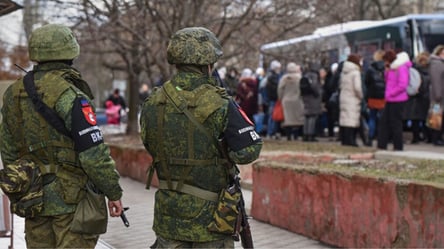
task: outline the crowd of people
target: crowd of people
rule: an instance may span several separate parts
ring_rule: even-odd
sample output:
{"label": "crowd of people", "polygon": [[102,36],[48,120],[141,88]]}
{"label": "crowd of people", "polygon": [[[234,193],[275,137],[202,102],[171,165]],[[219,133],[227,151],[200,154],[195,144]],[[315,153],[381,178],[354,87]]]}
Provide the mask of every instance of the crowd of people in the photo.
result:
{"label": "crowd of people", "polygon": [[[376,145],[378,149],[387,149],[389,143],[393,143],[393,150],[403,150],[406,131],[411,133],[410,144],[425,142],[440,146],[444,145],[442,137],[442,126],[430,128],[427,122],[431,107],[438,105],[441,111],[444,103],[444,45],[437,45],[432,54],[423,52],[413,59],[404,51],[386,50],[376,50],[368,66],[363,67],[363,58],[358,54],[350,54],[345,61],[331,64],[326,67],[317,62],[311,62],[303,66],[294,62],[289,62],[284,69],[279,60],[272,60],[266,73],[263,68],[257,68],[255,73],[248,68],[243,69],[240,74],[236,68],[230,67],[227,72],[225,66],[219,69],[222,80],[230,93],[242,108],[248,117],[255,123],[256,131],[268,139],[277,139],[284,135],[289,140],[297,140],[300,136],[303,141],[316,142],[318,137],[328,137],[348,146],[358,146],[357,137],[359,137],[363,145],[370,146]],[[282,105],[284,120],[273,119],[276,104]]]}

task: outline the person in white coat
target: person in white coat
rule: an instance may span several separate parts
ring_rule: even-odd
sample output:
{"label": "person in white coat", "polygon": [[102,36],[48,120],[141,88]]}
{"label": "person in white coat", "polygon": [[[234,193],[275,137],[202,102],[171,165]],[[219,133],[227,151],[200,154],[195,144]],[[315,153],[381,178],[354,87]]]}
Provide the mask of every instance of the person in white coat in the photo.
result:
{"label": "person in white coat", "polygon": [[344,63],[340,79],[340,106],[339,123],[341,131],[341,145],[357,146],[356,139],[356,135],[360,124],[361,106],[364,96],[362,88],[361,65],[360,66],[361,58],[358,54],[350,54]]}

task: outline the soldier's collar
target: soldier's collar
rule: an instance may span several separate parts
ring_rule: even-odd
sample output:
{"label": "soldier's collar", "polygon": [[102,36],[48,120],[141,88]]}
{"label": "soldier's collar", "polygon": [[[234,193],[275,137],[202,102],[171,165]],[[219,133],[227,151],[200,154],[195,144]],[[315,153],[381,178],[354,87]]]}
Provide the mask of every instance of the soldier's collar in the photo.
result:
{"label": "soldier's collar", "polygon": [[204,84],[209,84],[216,85],[215,80],[214,78],[203,74],[193,73],[189,72],[185,72],[179,71],[177,74],[172,77],[171,81],[174,86],[179,86],[181,89],[190,91]]}
{"label": "soldier's collar", "polygon": [[75,70],[74,68],[67,64],[62,62],[45,62],[47,63],[42,63],[38,64],[33,67],[33,71],[44,71],[55,70],[70,69]]}

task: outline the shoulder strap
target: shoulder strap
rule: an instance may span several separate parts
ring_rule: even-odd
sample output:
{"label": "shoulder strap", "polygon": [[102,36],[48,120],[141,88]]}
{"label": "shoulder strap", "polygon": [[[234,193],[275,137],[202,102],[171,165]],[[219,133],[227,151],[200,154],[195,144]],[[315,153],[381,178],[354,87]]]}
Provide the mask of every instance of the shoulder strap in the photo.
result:
{"label": "shoulder strap", "polygon": [[24,87],[34,106],[35,110],[43,116],[48,123],[52,126],[59,132],[67,137],[71,137],[70,133],[66,128],[63,121],[52,108],[48,107],[42,100],[38,95],[36,89],[34,81],[34,75],[32,71],[25,75],[23,82],[24,82]]}

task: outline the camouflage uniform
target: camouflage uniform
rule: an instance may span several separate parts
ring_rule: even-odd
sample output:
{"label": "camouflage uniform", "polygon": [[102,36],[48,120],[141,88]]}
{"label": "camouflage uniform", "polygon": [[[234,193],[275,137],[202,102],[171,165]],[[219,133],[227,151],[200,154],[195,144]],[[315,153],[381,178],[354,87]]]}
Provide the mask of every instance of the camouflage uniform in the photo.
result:
{"label": "camouflage uniform", "polygon": [[[157,88],[144,103],[141,115],[141,138],[146,148],[153,157],[154,166],[161,184],[155,196],[155,211],[153,229],[158,237],[153,247],[160,248],[182,247],[183,248],[197,247],[216,248],[233,248],[234,244],[231,235],[210,231],[209,226],[213,219],[213,215],[217,207],[218,195],[229,183],[229,174],[233,174],[234,168],[228,169],[224,162],[226,162],[213,141],[223,137],[227,141],[229,157],[235,162],[242,164],[251,162],[258,157],[263,143],[251,123],[242,114],[223,88],[217,87],[217,81],[209,74],[207,65],[212,65],[222,54],[219,42],[211,32],[203,28],[187,28],[177,32],[171,39],[167,53],[169,63],[178,65],[178,73],[161,88]],[[215,139],[210,139],[179,109],[186,107],[195,118]],[[180,95],[185,101],[183,106],[176,108],[166,94],[166,90],[174,100]]]}
{"label": "camouflage uniform", "polygon": [[[32,158],[37,163],[44,165],[48,172],[43,172],[43,211],[35,218],[26,218],[25,223],[26,243],[28,248],[64,248],[68,247],[85,248],[94,248],[99,235],[77,234],[70,231],[70,226],[77,204],[84,196],[85,182],[90,181],[112,201],[121,200],[122,190],[118,182],[119,176],[115,169],[115,164],[109,153],[109,148],[103,142],[102,134],[96,123],[94,111],[91,101],[92,96],[87,83],[82,80],[78,71],[65,62],[78,56],[79,50],[77,42],[68,28],[58,25],[46,25],[32,33],[29,47],[30,59],[39,62],[33,69],[36,88],[44,103],[51,107],[63,121],[67,129],[71,133],[71,137],[64,136],[55,129],[36,111],[24,88],[23,79],[18,80],[8,88],[3,97],[2,114],[4,118],[0,128],[0,147],[3,164],[7,165],[24,156]],[[54,49],[44,50],[49,47],[45,42],[54,45]]]}

